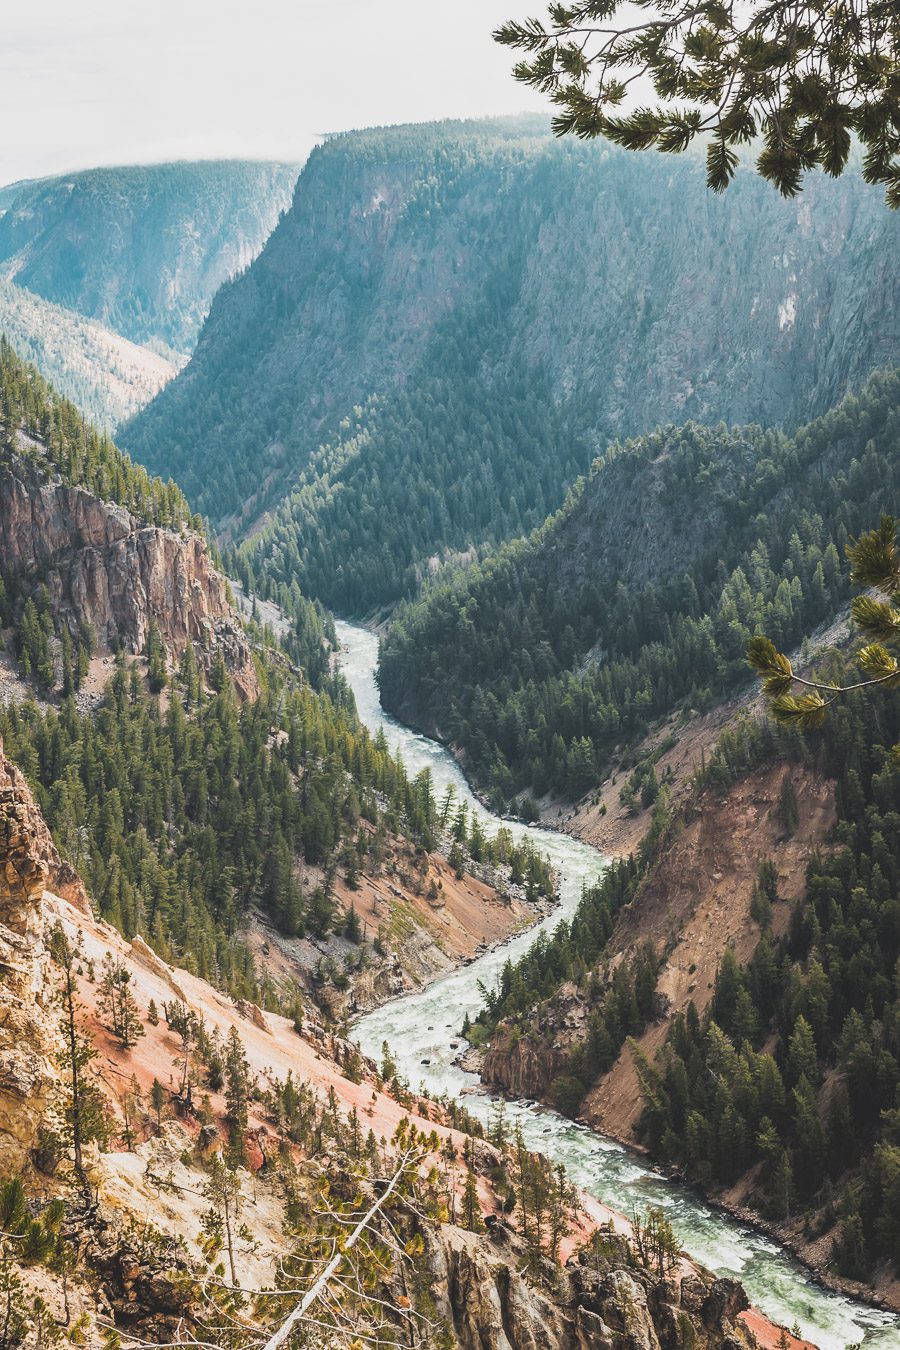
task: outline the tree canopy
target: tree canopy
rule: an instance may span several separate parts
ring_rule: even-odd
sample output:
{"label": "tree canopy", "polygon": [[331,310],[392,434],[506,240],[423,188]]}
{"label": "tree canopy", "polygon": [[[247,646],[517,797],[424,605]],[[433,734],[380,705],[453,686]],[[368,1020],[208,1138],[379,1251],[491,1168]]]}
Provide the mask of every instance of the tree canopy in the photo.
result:
{"label": "tree canopy", "polygon": [[[707,179],[712,190],[724,192],[736,172],[739,147],[758,139],[756,170],[786,197],[800,192],[804,172],[817,167],[836,178],[846,169],[854,134],[863,145],[863,178],[885,186],[888,204],[900,207],[900,14],[895,0],[859,0],[851,4],[820,0],[700,0],[640,0],[626,9],[625,0],[587,0],[583,3],[550,5],[546,20],[508,21],[494,34],[497,41],[525,54],[513,69],[516,79],[548,94],[559,111],[553,122],[556,133],[590,138],[602,135],[630,149],[682,153],[699,135],[707,141]],[[641,92],[649,84],[659,102],[625,110],[633,92]]]}
{"label": "tree canopy", "polygon": [[824,721],[829,707],[842,695],[879,684],[894,689],[900,682],[900,664],[893,652],[900,640],[900,612],[895,606],[900,590],[900,553],[897,546],[897,523],[892,516],[883,515],[879,527],[868,532],[847,546],[846,553],[852,565],[851,578],[857,584],[870,588],[869,592],[855,597],[850,608],[853,620],[867,641],[855,656],[865,678],[842,684],[802,676],[797,673],[788,657],[766,636],[755,636],[748,645],[748,661],[762,681],[763,691],[774,719],[786,725],[817,726]]}

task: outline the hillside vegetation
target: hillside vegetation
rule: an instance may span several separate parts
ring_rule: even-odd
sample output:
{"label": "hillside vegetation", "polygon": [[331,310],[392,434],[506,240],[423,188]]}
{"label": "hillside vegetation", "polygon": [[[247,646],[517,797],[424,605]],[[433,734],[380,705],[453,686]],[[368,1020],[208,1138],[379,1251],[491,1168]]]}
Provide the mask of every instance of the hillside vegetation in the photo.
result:
{"label": "hillside vegetation", "polygon": [[[468,770],[500,802],[519,794],[580,796],[604,776],[616,748],[637,743],[654,720],[678,706],[701,709],[749,679],[744,653],[750,635],[764,630],[784,649],[797,645],[848,597],[848,583],[841,560],[848,539],[900,504],[896,448],[900,431],[900,373],[874,375],[861,391],[790,437],[781,431],[690,424],[612,447],[540,531],[431,586],[422,599],[399,610],[382,644],[379,678],[385,705],[407,719],[437,731],[464,751]],[[649,774],[629,789],[652,800],[657,784]]]}
{"label": "hillside vegetation", "polygon": [[7,339],[0,336],[0,465],[25,456],[58,474],[66,484],[87,489],[101,499],[122,505],[149,524],[177,527],[189,524],[193,519],[185,497],[173,482],[164,483],[130,460],[104,432],[85,422],[83,414],[69,399],[62,397],[31,363],[22,359]]}
{"label": "hillside vegetation", "polygon": [[60,393],[71,400],[91,422],[109,431],[140,409],[174,376],[179,366],[167,356],[134,343],[94,321],[45,300],[14,283],[0,279],[0,331],[22,357],[35,365]]}
{"label": "hillside vegetation", "polygon": [[249,271],[218,294],[192,362],[124,431],[124,443],[154,471],[175,476],[196,506],[235,538],[275,508],[241,563],[262,584],[292,583],[344,613],[362,613],[412,593],[435,559],[528,531],[560,505],[569,484],[612,439],[689,421],[798,425],[825,410],[900,351],[900,296],[895,265],[900,226],[874,189],[814,177],[798,202],[783,202],[751,173],[741,174],[725,200],[708,193],[701,160],[646,157],[555,140],[541,121],[513,120],[373,130],[330,138],[308,159],[291,209]]}
{"label": "hillside vegetation", "polygon": [[[897,1224],[900,1177],[900,1011],[897,840],[900,773],[892,747],[900,736],[900,699],[881,690],[837,706],[826,728],[801,738],[752,722],[726,734],[682,813],[658,832],[657,847],[644,848],[642,861],[617,862],[597,887],[586,894],[573,920],[506,970],[480,1021],[499,1047],[488,1080],[503,1082],[522,1037],[532,1041],[531,1061],[545,1056],[545,1080],[535,1087],[564,1111],[607,1129],[615,1112],[650,1151],[711,1192],[749,1206],[801,1245],[812,1259],[854,1279],[889,1284],[900,1273],[900,1229]],[[743,893],[734,885],[738,869],[722,863],[744,830]],[[712,929],[709,918],[718,893],[730,897]],[[830,657],[827,675],[846,675],[844,661]],[[618,1101],[624,1092],[641,1099],[642,1112]],[[618,1082],[612,1093],[603,1086],[611,1073]],[[693,947],[684,940],[694,922]]]}
{"label": "hillside vegetation", "polygon": [[[99,640],[88,623],[73,624],[51,567],[24,566],[0,520],[0,629],[41,701],[11,701],[0,709],[0,740],[31,781],[62,852],[85,876],[102,914],[129,936],[149,932],[157,949],[239,993],[260,997],[270,982],[258,973],[246,939],[251,920],[260,913],[284,936],[325,938],[347,922],[334,885],[340,874],[352,894],[362,871],[381,874],[399,837],[427,881],[429,853],[443,846],[445,827],[427,772],[411,780],[382,737],[374,741],[357,719],[351,694],[330,667],[328,626],[314,606],[299,599],[283,653],[251,622],[257,649],[253,679],[246,679],[246,641],[232,612],[228,641],[216,649],[217,626],[206,624],[173,654],[163,640],[179,618],[179,580],[190,593],[212,584],[208,567],[189,573],[180,559],[154,586],[136,572],[129,587],[148,632],[143,650],[128,649],[123,632],[108,634],[116,658],[104,686],[87,702],[80,696]],[[26,468],[36,474],[29,530],[55,526],[38,497],[49,478],[128,508],[141,524],[184,530],[191,518],[179,488],[148,476],[103,435],[84,425],[81,415],[0,339],[0,467],[24,480]],[[463,812],[453,823],[452,864],[459,877],[471,861],[501,868],[533,898],[553,891],[549,867],[528,845],[514,846],[508,837],[492,840]],[[362,969],[373,953],[355,916],[348,929],[355,965]],[[97,586],[92,572],[82,589],[114,590],[109,574]],[[91,501],[79,501],[79,520],[103,533],[89,517]],[[123,548],[110,566],[125,571],[129,560]],[[387,936],[394,910],[385,902],[383,920]],[[227,661],[237,655],[242,668],[233,675]],[[102,543],[89,551],[102,560]]]}

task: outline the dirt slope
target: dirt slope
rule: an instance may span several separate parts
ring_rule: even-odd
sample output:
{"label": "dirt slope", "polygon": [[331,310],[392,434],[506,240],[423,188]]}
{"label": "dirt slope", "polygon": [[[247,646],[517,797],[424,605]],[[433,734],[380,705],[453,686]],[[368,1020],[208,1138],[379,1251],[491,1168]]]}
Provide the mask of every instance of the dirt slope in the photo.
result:
{"label": "dirt slope", "polygon": [[[701,1014],[711,999],[716,972],[727,945],[732,946],[741,965],[749,961],[761,934],[750,913],[750,900],[759,862],[771,858],[777,866],[779,900],[772,923],[776,935],[785,931],[789,917],[789,902],[802,896],[807,865],[814,852],[821,849],[836,819],[832,785],[804,767],[777,765],[756,772],[726,792],[716,788],[706,789],[669,845],[656,871],[621,917],[611,944],[616,952],[626,952],[650,939],[666,957],[657,988],[666,1001],[667,1014],[640,1037],[641,1048],[650,1056],[663,1044],[672,1019],[693,1000]],[[629,1138],[641,1109],[632,1056],[626,1048],[611,1071],[585,1099],[584,1118],[596,1128],[621,1138]],[[784,779],[789,778],[797,796],[799,824],[795,834],[786,835],[777,810]]]}

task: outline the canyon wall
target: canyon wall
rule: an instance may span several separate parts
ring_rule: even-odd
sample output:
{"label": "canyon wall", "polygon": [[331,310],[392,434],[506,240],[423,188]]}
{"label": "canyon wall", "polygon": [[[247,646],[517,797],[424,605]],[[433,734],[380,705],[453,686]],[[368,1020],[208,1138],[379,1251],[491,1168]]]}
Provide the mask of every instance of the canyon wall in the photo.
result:
{"label": "canyon wall", "polygon": [[177,662],[191,643],[207,669],[220,652],[243,697],[255,697],[259,687],[249,644],[229,601],[226,580],[212,565],[206,544],[200,535],[142,524],[123,507],[100,500],[87,491],[46,476],[22,460],[0,469],[0,566],[29,582],[47,585],[54,614],[75,626],[88,623],[104,646],[117,638],[131,654],[143,653],[152,622],[156,624],[170,660]]}

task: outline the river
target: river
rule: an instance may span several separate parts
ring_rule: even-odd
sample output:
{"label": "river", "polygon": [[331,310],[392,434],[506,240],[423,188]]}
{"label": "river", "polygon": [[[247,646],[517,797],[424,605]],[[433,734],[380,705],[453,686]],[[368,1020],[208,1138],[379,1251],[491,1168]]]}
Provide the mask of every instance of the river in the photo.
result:
{"label": "river", "polygon": [[[666,1210],[687,1253],[712,1271],[741,1279],[753,1303],[776,1322],[790,1327],[798,1323],[804,1335],[823,1350],[842,1350],[859,1341],[869,1350],[900,1350],[900,1319],[823,1290],[778,1244],[705,1204],[689,1189],[654,1172],[637,1154],[543,1107],[524,1102],[507,1105],[508,1123],[520,1122],[528,1146],[565,1165],[573,1184],[624,1214],[658,1204]],[[504,822],[517,838],[527,837],[550,859],[560,878],[560,905],[541,924],[419,992],[402,997],[357,1020],[352,1033],[364,1052],[380,1062],[382,1042],[388,1041],[402,1076],[433,1094],[464,1095],[465,1108],[485,1122],[494,1098],[479,1086],[478,1076],[458,1068],[453,1047],[466,1012],[473,1018],[483,1003],[479,985],[492,986],[505,960],[525,952],[540,931],[549,931],[576,906],[584,883],[592,883],[604,871],[604,859],[594,848],[560,833],[518,823]],[[355,696],[360,716],[373,733],[383,729],[393,750],[399,750],[411,775],[428,766],[439,798],[450,783],[493,834],[501,822],[475,798],[455,760],[441,745],[397,722],[382,710],[375,677],[379,641],[373,633],[341,621],[336,625],[342,648],[340,666]]]}

